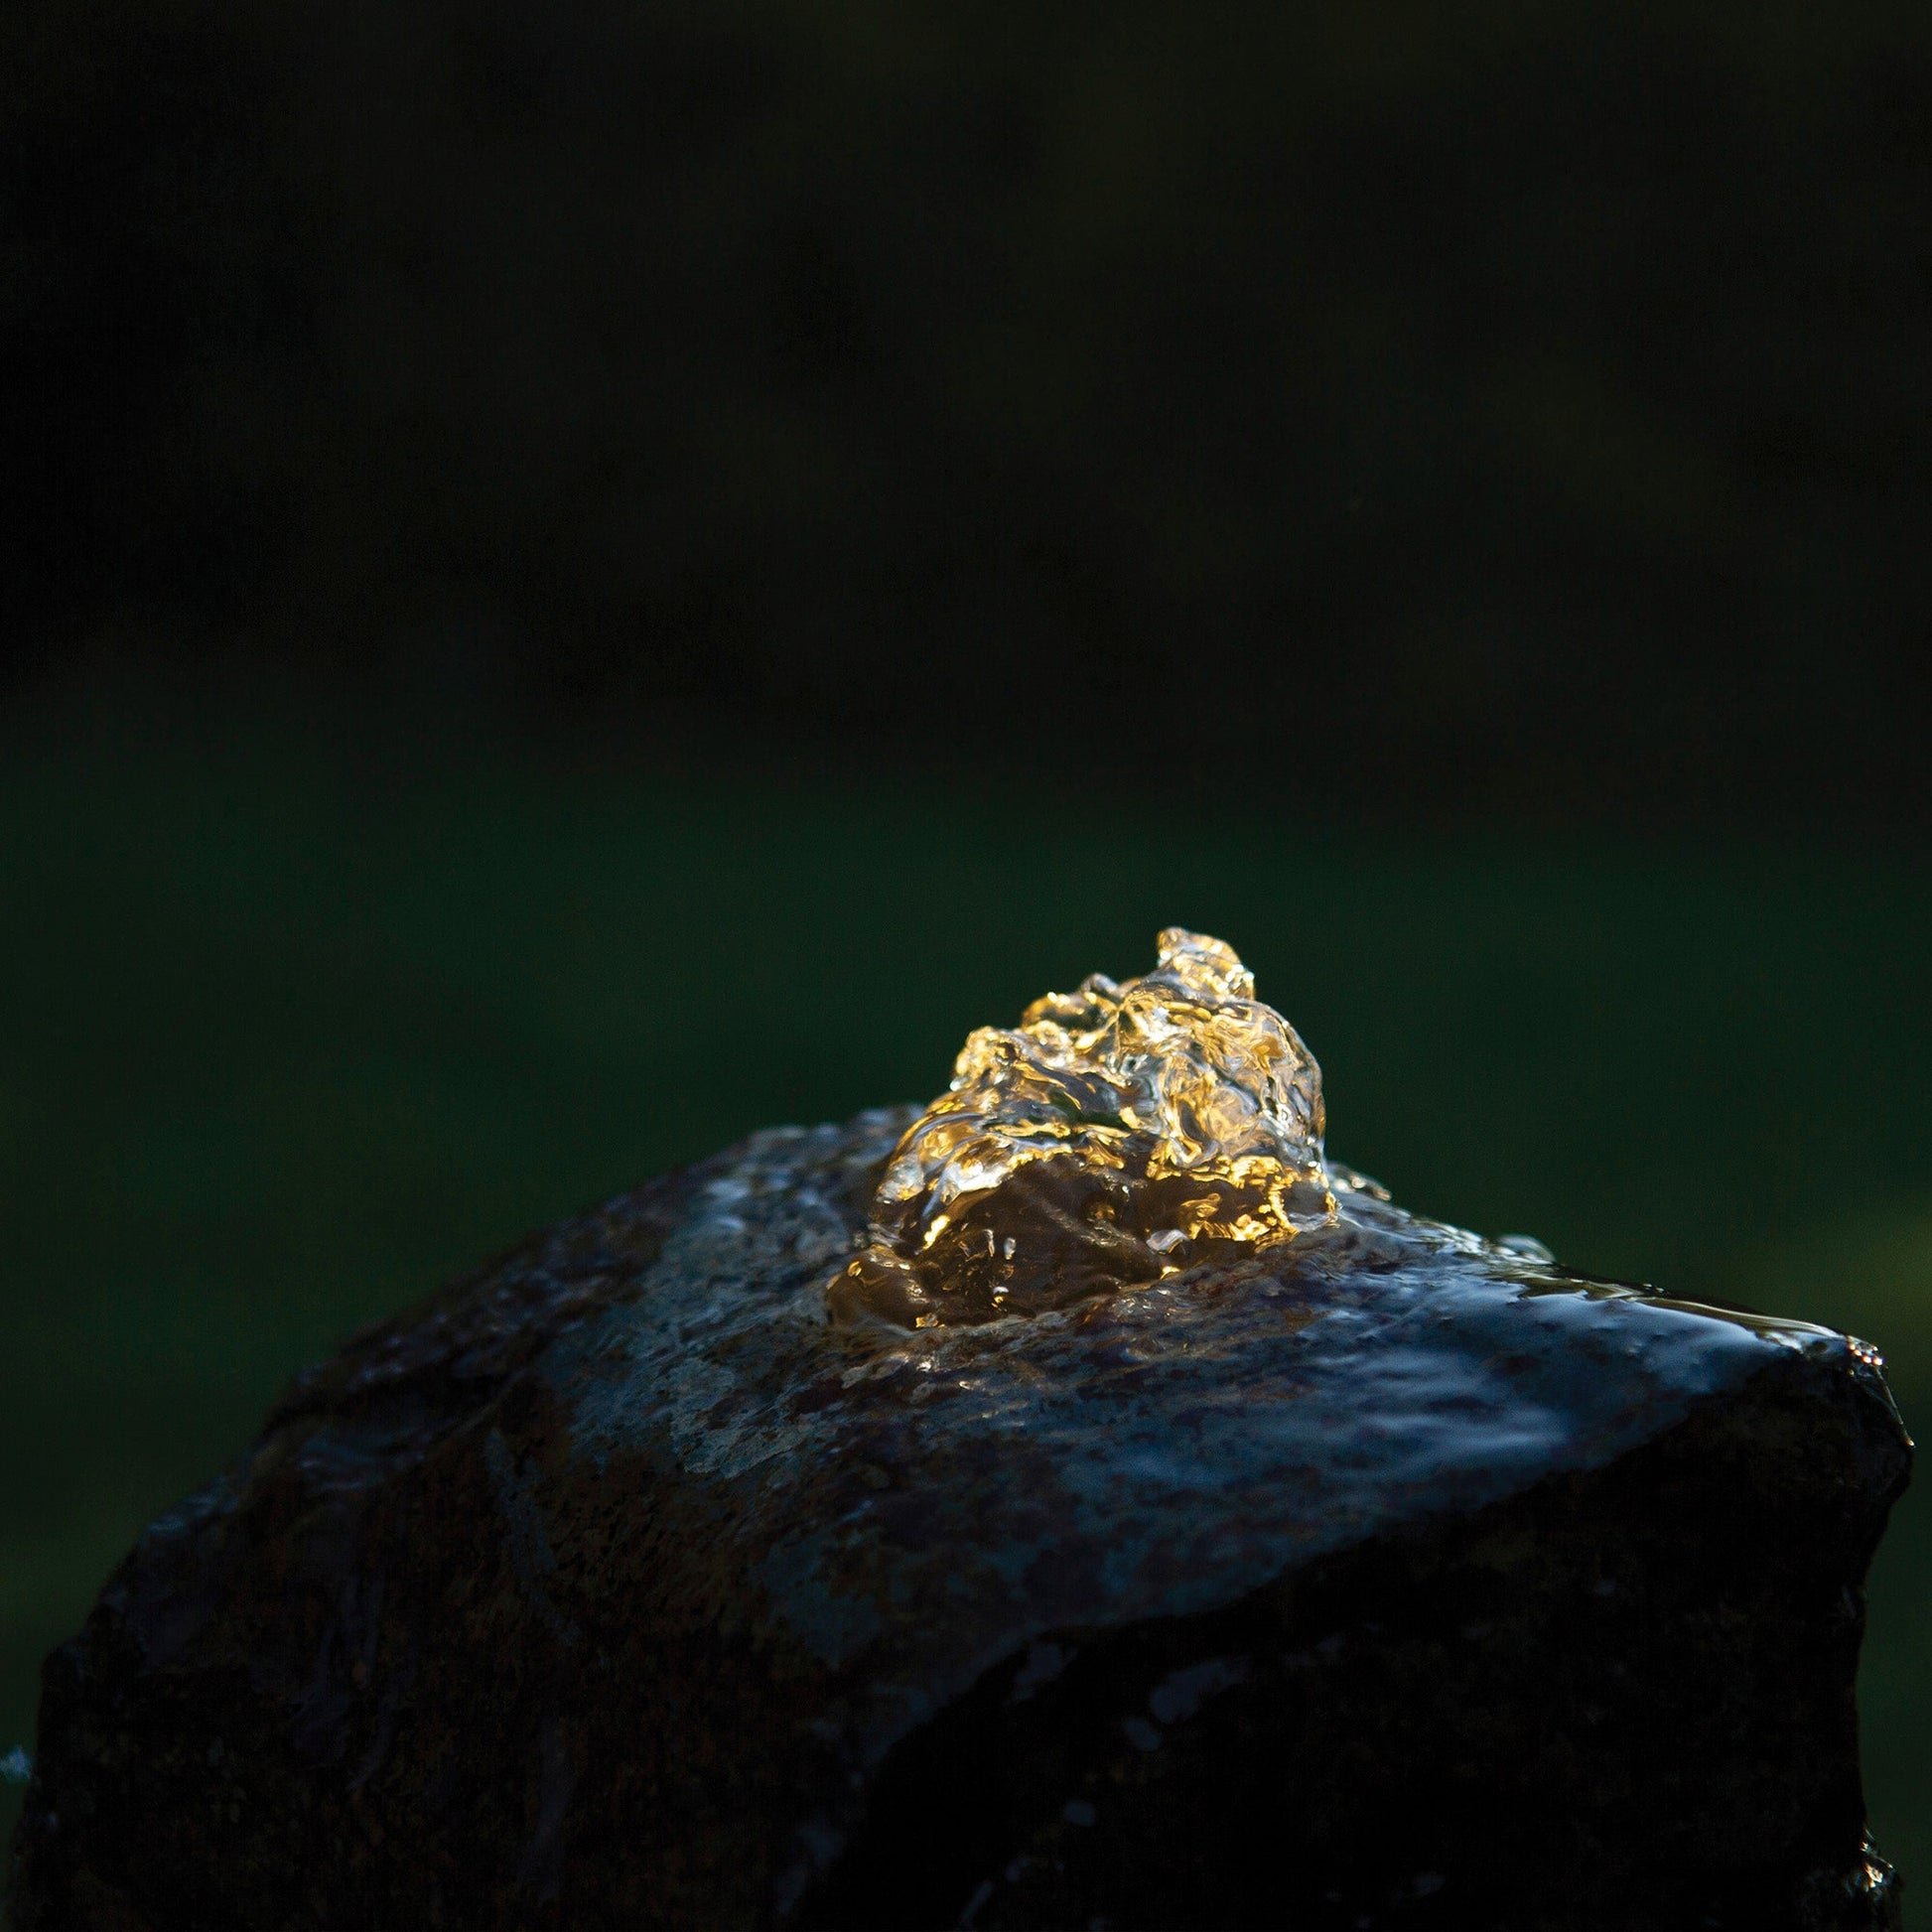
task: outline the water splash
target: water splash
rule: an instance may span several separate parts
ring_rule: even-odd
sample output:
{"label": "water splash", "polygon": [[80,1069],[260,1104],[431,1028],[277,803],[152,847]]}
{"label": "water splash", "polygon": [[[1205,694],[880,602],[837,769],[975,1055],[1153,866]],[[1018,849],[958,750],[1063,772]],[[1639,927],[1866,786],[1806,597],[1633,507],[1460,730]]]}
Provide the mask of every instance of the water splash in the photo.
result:
{"label": "water splash", "polygon": [[834,1319],[921,1326],[1029,1313],[1162,1278],[1203,1261],[1231,1260],[1337,1219],[1323,1155],[1324,1118],[1318,1065],[1285,1018],[1254,998],[1254,977],[1223,941],[1171,926],[1159,935],[1157,969],[1124,985],[1094,974],[1073,995],[1049,994],[1032,1004],[1017,1029],[981,1028],[967,1038],[950,1087],[907,1129],[895,1150],[872,1206],[870,1242],[828,1292]]}

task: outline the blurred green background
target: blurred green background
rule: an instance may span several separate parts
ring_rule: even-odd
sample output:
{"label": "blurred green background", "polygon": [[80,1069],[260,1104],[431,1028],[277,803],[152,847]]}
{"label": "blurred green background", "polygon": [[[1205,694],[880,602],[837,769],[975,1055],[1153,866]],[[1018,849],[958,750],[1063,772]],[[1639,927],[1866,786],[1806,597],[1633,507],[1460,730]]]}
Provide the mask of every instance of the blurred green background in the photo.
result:
{"label": "blurred green background", "polygon": [[[1090,971],[1144,969],[1156,927],[1177,919],[1231,938],[1323,1062],[1335,1153],[1388,1180],[1406,1204],[1488,1231],[1533,1231],[1578,1266],[1852,1326],[1885,1350],[1907,1418],[1932,1414],[1932,1208],[1925,1095],[1932,1086],[1932,902],[1922,854],[1548,836],[1321,835],[1287,819],[1202,806],[1211,774],[1173,771],[1133,794],[829,779],[805,787],[712,761],[605,776],[476,749],[431,759],[259,720],[209,733],[103,728],[16,740],[0,767],[0,874],[8,1046],[0,1067],[0,1214],[5,1214],[0,1412],[10,1481],[0,1502],[0,1746],[31,1741],[37,1659],[74,1626],[139,1526],[236,1451],[285,1378],[359,1322],[399,1307],[518,1233],[765,1123],[822,1119],[939,1089],[963,1034]],[[1876,1567],[1863,1694],[1871,1803],[1884,1846],[1909,1871],[1932,1872],[1932,1506],[1907,1498]]]}

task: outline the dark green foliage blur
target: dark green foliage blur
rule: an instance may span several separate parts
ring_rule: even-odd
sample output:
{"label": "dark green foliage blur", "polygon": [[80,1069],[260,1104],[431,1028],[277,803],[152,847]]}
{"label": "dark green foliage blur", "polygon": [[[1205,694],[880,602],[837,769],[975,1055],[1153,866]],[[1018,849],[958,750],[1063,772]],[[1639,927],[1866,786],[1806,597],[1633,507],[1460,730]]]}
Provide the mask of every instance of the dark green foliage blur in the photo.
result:
{"label": "dark green foliage blur", "polygon": [[[519,1233],[755,1128],[937,1092],[965,1033],[1092,970],[1144,970],[1157,926],[1177,919],[1235,941],[1324,1065],[1334,1154],[1384,1177],[1406,1204],[1492,1232],[1534,1232],[1576,1266],[1852,1325],[1885,1349],[1907,1418],[1932,1416],[1932,1184],[1924,1094],[1932,1087],[1932,909],[1925,859],[1816,847],[1311,835],[1288,813],[1207,811],[1173,792],[1099,805],[1078,788],[779,782],[714,764],[604,778],[479,756],[399,767],[391,745],[345,749],[247,718],[228,736],[154,729],[10,740],[0,760],[0,998],[10,1019],[0,1070],[0,1750],[30,1740],[38,1657],[75,1625],[137,1529],[240,1449],[283,1380],[358,1323],[401,1307]],[[1932,1506],[1908,1496],[1877,1567],[1864,1692],[1873,1810],[1891,1854],[1932,1883]]]}
{"label": "dark green foliage blur", "polygon": [[0,15],[0,654],[17,673],[93,648],[189,667],[269,659],[575,735],[666,724],[852,759],[1046,750],[1073,775],[1116,779],[1147,760],[1139,734],[1215,757],[1278,805],[1736,822],[1925,821],[1916,681],[1932,591],[1932,13],[1918,0],[1498,0],[1466,7],[822,0],[14,0]]}

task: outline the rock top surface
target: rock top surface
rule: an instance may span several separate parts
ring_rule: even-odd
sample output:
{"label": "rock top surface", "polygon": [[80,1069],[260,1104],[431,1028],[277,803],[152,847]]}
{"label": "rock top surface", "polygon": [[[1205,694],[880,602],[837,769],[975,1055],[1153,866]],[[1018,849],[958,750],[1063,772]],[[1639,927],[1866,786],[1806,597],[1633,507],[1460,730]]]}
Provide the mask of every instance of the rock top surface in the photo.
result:
{"label": "rock top surface", "polygon": [[[1896,1905],[1881,1867],[1863,1857],[1852,1695],[1865,1567],[1909,1456],[1873,1351],[1838,1333],[1573,1277],[1545,1260],[1403,1214],[1359,1175],[1328,1170],[1342,1213],[1311,1237],[1032,1316],[909,1329],[829,1319],[826,1291],[868,1242],[867,1209],[912,1109],[808,1130],[776,1129],[557,1227],[299,1378],[237,1465],[143,1536],[76,1640],[49,1659],[37,1776],[15,1845],[21,1924],[1136,1923],[1183,1922],[1132,1875],[1137,1844],[1186,1829],[1158,1869],[1192,1872],[1203,1923],[1558,1925],[1560,1889],[1505,1899],[1491,1866],[1454,1863],[1513,1792],[1509,1723],[1563,1832],[1600,1788],[1606,1821],[1547,1854],[1629,1893],[1602,1924],[1670,1924],[1669,1885],[1695,1886],[1719,1924],[1882,1925]],[[1646,1762],[1710,1751],[1683,1775],[1735,1783],[1738,1801],[1644,1797]],[[1260,1789],[1305,1871],[1266,1874],[1244,1789]],[[1366,1873],[1354,1809],[1379,1801],[1389,1869]],[[1420,1778],[1442,1794],[1438,1823],[1398,1824]]]}

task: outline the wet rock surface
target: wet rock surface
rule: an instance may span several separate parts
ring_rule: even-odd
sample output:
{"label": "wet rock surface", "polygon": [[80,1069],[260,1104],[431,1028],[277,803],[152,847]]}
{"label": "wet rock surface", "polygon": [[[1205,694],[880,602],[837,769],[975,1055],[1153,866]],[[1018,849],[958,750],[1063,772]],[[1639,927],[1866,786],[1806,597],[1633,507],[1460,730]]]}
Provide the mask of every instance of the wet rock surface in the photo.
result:
{"label": "wet rock surface", "polygon": [[236,1466],[144,1535],[77,1637],[47,1662],[36,1776],[14,1846],[15,1914],[24,1927],[493,1925],[1110,1926],[1832,1928],[1896,1924],[1897,1888],[1865,1845],[1853,1691],[1866,1567],[1910,1454],[1871,1351],[1839,1335],[1600,1284],[1401,1213],[1336,1170],[1340,1221],[1312,1236],[1025,1318],[913,1329],[828,1320],[825,1292],[867,1242],[867,1207],[909,1111],[766,1134],[552,1230],[299,1379]]}

